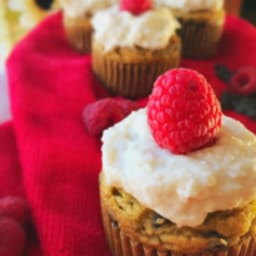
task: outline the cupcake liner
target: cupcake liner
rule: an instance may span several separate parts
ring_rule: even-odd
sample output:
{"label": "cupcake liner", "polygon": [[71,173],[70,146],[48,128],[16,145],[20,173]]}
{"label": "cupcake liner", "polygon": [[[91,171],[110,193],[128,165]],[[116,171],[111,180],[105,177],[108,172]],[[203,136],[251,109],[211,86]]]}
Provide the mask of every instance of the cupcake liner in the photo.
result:
{"label": "cupcake liner", "polygon": [[88,18],[81,19],[73,19],[64,17],[64,27],[67,39],[74,49],[81,53],[90,53],[91,51],[92,29],[90,22]]}
{"label": "cupcake liner", "polygon": [[143,97],[147,96],[151,93],[153,86],[154,82],[158,76],[166,71],[171,68],[174,68],[178,66],[180,62],[180,54],[177,54],[177,51],[172,54],[169,58],[162,58],[160,61],[159,58],[153,59],[149,61],[132,63],[125,63],[115,58],[110,58],[107,54],[106,56],[93,50],[93,69],[98,78],[101,80],[104,85],[112,94],[134,99]]}
{"label": "cupcake liner", "polygon": [[212,252],[209,251],[205,252],[191,254],[180,252],[166,251],[162,251],[157,248],[150,247],[140,242],[133,239],[127,235],[119,227],[118,222],[112,219],[111,218],[101,201],[102,207],[102,215],[103,223],[108,244],[109,244],[113,256],[256,256],[256,238],[249,236],[242,238],[240,243],[232,247],[230,247],[225,250],[216,251]]}
{"label": "cupcake liner", "polygon": [[178,17],[178,19],[181,24],[182,28],[180,32],[180,35],[182,39],[183,51],[182,55],[185,57],[200,58],[210,58],[216,53],[220,39],[222,35],[224,18],[224,12],[222,17],[216,17],[216,20],[199,20],[186,18]]}

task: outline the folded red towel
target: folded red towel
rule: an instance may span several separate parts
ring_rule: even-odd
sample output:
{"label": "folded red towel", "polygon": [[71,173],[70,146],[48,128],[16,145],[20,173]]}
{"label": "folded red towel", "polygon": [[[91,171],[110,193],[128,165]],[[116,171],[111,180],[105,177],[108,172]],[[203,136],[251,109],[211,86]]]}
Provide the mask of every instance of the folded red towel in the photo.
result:
{"label": "folded red towel", "polygon": [[[61,23],[62,17],[60,13],[47,19],[22,41],[17,46],[8,61],[8,72],[10,87],[14,126],[22,169],[25,191],[32,213],[33,220],[40,240],[43,253],[48,256],[77,256],[81,255],[92,256],[109,256],[110,253],[106,244],[102,227],[100,213],[98,187],[98,175],[101,169],[100,141],[88,135],[82,121],[82,111],[85,105],[108,95],[100,85],[92,73],[90,56],[82,56],[74,52],[69,46],[65,38]],[[248,23],[237,18],[228,17],[225,27],[225,31],[218,55],[213,59],[205,61],[183,60],[181,66],[195,68],[206,76],[218,94],[222,92],[225,85],[214,75],[214,64],[223,64],[235,69],[244,64],[256,66],[256,29]],[[6,183],[7,193],[18,190],[11,184],[19,177],[19,173],[12,173],[10,177],[10,186]],[[247,126],[256,132],[256,124],[247,118],[231,113],[231,114],[245,122]],[[0,164],[5,161],[0,153]],[[14,144],[13,133],[10,139]]]}

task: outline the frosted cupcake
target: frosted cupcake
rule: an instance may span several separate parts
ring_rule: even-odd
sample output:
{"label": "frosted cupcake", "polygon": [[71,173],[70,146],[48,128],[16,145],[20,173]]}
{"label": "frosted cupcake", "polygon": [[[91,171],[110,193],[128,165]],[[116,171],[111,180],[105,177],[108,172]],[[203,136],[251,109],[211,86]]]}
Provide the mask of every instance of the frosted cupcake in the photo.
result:
{"label": "frosted cupcake", "polygon": [[107,239],[114,256],[167,256],[171,255],[194,256],[254,256],[256,252],[256,137],[239,122],[231,118],[222,115],[219,103],[211,87],[202,76],[191,70],[180,69],[166,73],[157,80],[147,108],[136,111],[119,123],[104,132],[102,141],[103,167],[100,182],[100,189],[103,221]]}
{"label": "frosted cupcake", "polygon": [[150,1],[146,1],[149,5],[143,5],[140,10],[140,5],[136,5],[132,6],[133,1],[128,2],[131,6],[122,6],[122,0],[119,6],[115,6],[106,10],[97,13],[92,21],[94,31],[92,55],[93,61],[93,69],[98,78],[102,81],[106,88],[113,94],[131,98],[139,98],[149,95],[152,89],[154,81],[158,75],[171,68],[177,67],[180,62],[181,47],[180,42],[180,38],[175,34],[180,25],[172,15],[168,8],[152,9]]}
{"label": "frosted cupcake", "polygon": [[91,18],[97,11],[102,10],[109,7],[117,2],[117,0],[60,0],[60,2],[64,12],[64,17],[63,21],[64,27],[66,34],[68,40],[75,49],[81,53],[87,53],[91,51],[92,28],[91,23]]}
{"label": "frosted cupcake", "polygon": [[175,16],[180,22],[182,26],[181,33],[182,42],[183,46],[183,56],[187,57],[204,58],[208,58],[213,56],[216,52],[222,34],[224,21],[225,17],[224,4],[224,0],[201,0],[203,1],[195,0],[154,0],[155,6],[166,6],[170,7],[172,11]]}

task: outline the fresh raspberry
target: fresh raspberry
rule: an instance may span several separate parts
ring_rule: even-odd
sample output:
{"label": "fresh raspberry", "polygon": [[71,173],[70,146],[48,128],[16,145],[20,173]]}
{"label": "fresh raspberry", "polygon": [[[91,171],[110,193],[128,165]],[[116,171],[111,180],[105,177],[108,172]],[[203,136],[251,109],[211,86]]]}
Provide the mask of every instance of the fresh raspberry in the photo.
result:
{"label": "fresh raspberry", "polygon": [[177,154],[181,154],[188,153],[192,151],[211,144],[215,141],[221,125],[221,118],[222,114],[220,105],[212,88],[203,76],[197,72],[189,69],[180,68],[171,70],[162,75],[156,80],[153,91],[149,99],[147,110],[148,121],[153,137],[160,147],[165,148]]}
{"label": "fresh raspberry", "polygon": [[153,3],[152,5],[152,0],[120,0],[120,10],[123,11],[127,11],[135,15],[138,15],[148,10],[152,9]]}
{"label": "fresh raspberry", "polygon": [[100,100],[86,106],[83,113],[83,117],[85,125],[89,134],[95,136],[100,136],[104,130],[111,126],[120,121],[125,117],[133,110],[140,108],[138,104],[129,100],[109,98],[104,99]]}
{"label": "fresh raspberry", "polygon": [[256,68],[254,67],[246,66],[238,69],[236,73],[232,76],[229,82],[230,86],[230,91],[234,93],[246,95],[256,92]]}
{"label": "fresh raspberry", "polygon": [[21,224],[26,224],[29,218],[29,210],[27,202],[22,198],[18,197],[11,196],[7,196],[7,197],[0,198],[0,217],[4,216],[7,217],[14,219],[20,223]]}
{"label": "fresh raspberry", "polygon": [[139,104],[136,102],[130,100],[119,98],[116,99],[116,100],[119,106],[122,110],[123,115],[123,119],[125,117],[131,113],[131,111],[136,110],[139,108]]}
{"label": "fresh raspberry", "polygon": [[1,219],[0,217],[0,255],[3,256],[19,256],[23,255],[24,247],[25,249],[26,236],[24,231],[20,225],[14,220],[6,217],[2,217]]}

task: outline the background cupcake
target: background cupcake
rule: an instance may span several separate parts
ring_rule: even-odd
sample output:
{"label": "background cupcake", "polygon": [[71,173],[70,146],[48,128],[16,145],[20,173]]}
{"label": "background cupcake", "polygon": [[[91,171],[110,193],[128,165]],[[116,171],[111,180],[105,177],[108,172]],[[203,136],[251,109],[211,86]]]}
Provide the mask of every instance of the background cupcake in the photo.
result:
{"label": "background cupcake", "polygon": [[67,38],[73,47],[78,51],[82,53],[86,53],[90,52],[91,48],[91,42],[92,32],[91,19],[94,14],[98,11],[107,8],[113,4],[117,2],[117,0],[60,0],[61,5],[64,11],[64,27],[66,32]]}
{"label": "background cupcake", "polygon": [[183,47],[183,56],[188,57],[203,58],[207,58],[211,57],[215,54],[222,34],[224,21],[225,17],[224,4],[224,0],[205,0],[201,1],[193,0],[154,0],[155,6],[166,6],[170,7],[174,15],[180,22],[182,27],[181,31],[181,35]]}
{"label": "background cupcake", "polygon": [[121,1],[119,6],[115,6],[111,8],[97,13],[93,19],[92,23],[94,28],[93,48],[92,53],[94,72],[112,94],[119,95],[131,98],[139,98],[149,95],[153,87],[153,83],[157,76],[170,68],[179,66],[181,50],[180,39],[176,34],[179,24],[172,15],[168,8],[151,9],[151,1],[141,1],[141,6],[135,1]]}
{"label": "background cupcake", "polygon": [[211,87],[204,78],[196,72],[191,70],[182,69],[169,72],[158,78],[146,109],[136,111],[119,123],[105,131],[103,135],[103,170],[101,174],[100,185],[103,222],[106,231],[106,235],[114,256],[166,256],[170,255],[195,256],[254,256],[256,252],[256,189],[254,185],[256,181],[255,163],[256,159],[256,137],[237,121],[222,115],[219,103]]}

